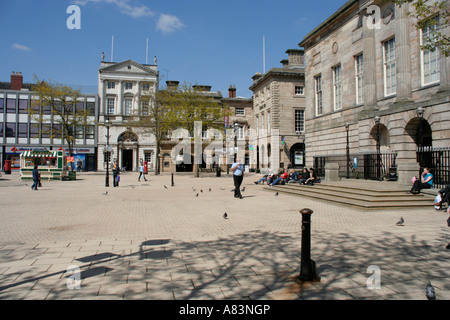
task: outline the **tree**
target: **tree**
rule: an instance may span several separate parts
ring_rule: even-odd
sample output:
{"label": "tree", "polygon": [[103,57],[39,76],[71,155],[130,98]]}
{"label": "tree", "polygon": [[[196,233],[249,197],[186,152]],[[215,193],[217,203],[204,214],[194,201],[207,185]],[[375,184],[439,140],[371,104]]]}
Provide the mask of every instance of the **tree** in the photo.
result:
{"label": "tree", "polygon": [[[449,46],[450,42],[449,31],[449,25],[450,21],[449,14],[449,0],[443,0],[429,1],[427,0],[393,0],[394,3],[400,6],[407,4],[411,4],[413,10],[408,14],[417,19],[415,26],[419,29],[423,30],[426,28],[431,28],[433,32],[429,32],[426,36],[425,40],[421,48],[424,50],[428,50],[434,52],[437,48],[446,57],[450,56]],[[439,13],[439,21],[435,18]]]}
{"label": "tree", "polygon": [[36,129],[50,138],[63,139],[68,148],[69,156],[72,156],[77,135],[84,132],[85,127],[88,125],[88,116],[93,115],[90,110],[85,110],[84,106],[79,99],[81,95],[80,91],[64,85],[47,81],[39,81],[35,75],[36,84],[31,89],[38,98],[32,99],[31,106],[29,110],[29,114]]}
{"label": "tree", "polygon": [[155,174],[158,175],[160,170],[159,165],[159,155],[162,141],[165,137],[166,132],[170,129],[167,119],[167,111],[163,101],[163,94],[156,91],[155,87],[149,85],[147,90],[143,90],[140,97],[140,111],[137,113],[128,121],[127,126],[134,128],[137,133],[150,134],[155,137],[156,147],[156,153],[157,159],[155,169]]}
{"label": "tree", "polygon": [[[228,107],[225,107],[210,94],[197,89],[189,83],[184,83],[176,89],[172,90],[164,90],[156,92],[145,92],[141,97],[141,112],[134,120],[128,123],[129,126],[133,127],[142,132],[154,134],[156,140],[157,154],[159,154],[162,142],[166,140],[169,134],[175,130],[182,128],[188,131],[191,139],[201,139],[203,136],[194,133],[196,123],[202,122],[202,129],[222,129],[224,124],[224,120]],[[198,176],[198,164],[194,164],[196,176]],[[194,140],[194,143],[199,141]]]}

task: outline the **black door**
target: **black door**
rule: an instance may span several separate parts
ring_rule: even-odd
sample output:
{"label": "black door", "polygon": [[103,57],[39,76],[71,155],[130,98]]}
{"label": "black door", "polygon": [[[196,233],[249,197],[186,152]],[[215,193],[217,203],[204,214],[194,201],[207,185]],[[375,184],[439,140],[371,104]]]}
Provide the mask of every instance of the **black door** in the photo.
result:
{"label": "black door", "polygon": [[122,150],[122,167],[127,171],[132,171],[133,169],[133,165],[132,167],[133,161],[133,150]]}

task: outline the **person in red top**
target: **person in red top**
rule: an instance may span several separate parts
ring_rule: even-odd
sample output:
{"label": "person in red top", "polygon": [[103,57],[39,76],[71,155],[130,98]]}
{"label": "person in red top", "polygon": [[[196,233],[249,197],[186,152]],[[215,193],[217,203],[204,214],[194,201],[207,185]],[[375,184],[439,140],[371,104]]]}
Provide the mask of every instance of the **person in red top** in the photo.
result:
{"label": "person in red top", "polygon": [[277,179],[270,184],[268,185],[272,186],[276,185],[282,181],[287,179],[289,176],[287,169],[286,171],[285,169],[285,172],[280,175]]}

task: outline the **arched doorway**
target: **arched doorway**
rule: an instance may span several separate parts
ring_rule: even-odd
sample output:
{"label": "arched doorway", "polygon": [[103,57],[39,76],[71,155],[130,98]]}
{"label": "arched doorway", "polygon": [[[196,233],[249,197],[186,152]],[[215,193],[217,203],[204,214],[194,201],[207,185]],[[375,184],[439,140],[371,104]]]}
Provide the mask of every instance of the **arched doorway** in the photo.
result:
{"label": "arched doorway", "polygon": [[118,155],[120,158],[118,162],[122,169],[126,171],[133,171],[137,157],[138,143],[138,136],[132,131],[128,130],[120,134],[117,141],[118,143]]}
{"label": "arched doorway", "polygon": [[417,146],[417,161],[421,169],[426,167],[433,168],[433,156],[431,151],[432,143],[432,130],[427,120],[420,117],[417,117],[408,122],[405,130]]}
{"label": "arched doorway", "polygon": [[290,149],[290,161],[293,167],[293,168],[297,169],[302,168],[305,166],[305,144],[303,143],[298,143],[293,145]]}

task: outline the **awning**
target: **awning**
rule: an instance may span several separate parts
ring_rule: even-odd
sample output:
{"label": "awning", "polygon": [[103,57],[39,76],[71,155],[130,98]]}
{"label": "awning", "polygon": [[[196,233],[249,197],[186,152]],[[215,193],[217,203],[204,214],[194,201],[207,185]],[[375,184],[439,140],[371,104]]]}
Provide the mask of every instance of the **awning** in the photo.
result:
{"label": "awning", "polygon": [[39,151],[41,152],[31,151],[25,151],[19,156],[24,157],[57,157],[57,151],[51,151],[45,152]]}

